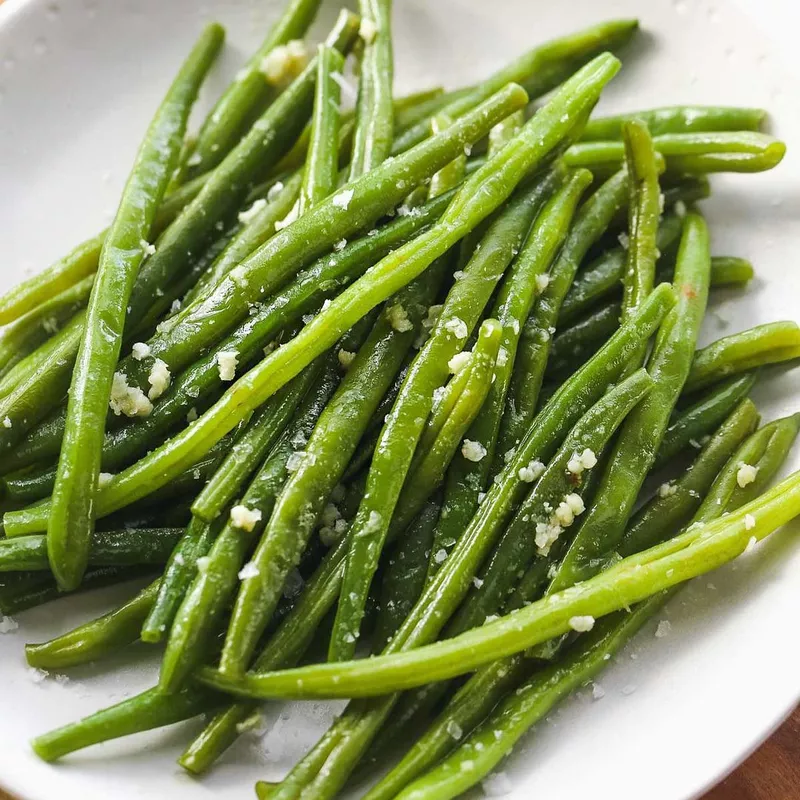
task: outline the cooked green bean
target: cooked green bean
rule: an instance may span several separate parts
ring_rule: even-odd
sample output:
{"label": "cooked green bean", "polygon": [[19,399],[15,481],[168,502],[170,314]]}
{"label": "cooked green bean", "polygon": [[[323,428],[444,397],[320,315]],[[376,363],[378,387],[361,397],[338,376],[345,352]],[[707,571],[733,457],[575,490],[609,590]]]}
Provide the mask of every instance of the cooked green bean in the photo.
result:
{"label": "cooked green bean", "polygon": [[141,262],[148,252],[153,220],[166,188],[176,161],[192,104],[222,42],[223,32],[218,25],[208,27],[182,67],[150,125],[139,151],[103,249],[89,300],[85,325],[70,386],[67,417],[48,524],[47,549],[52,572],[61,588],[76,589],[86,568],[94,519],[94,500],[97,487],[105,419],[115,365],[120,351],[127,304]]}
{"label": "cooked green bean", "polygon": [[11,369],[53,336],[72,317],[87,304],[94,279],[94,275],[90,275],[44,301],[29,312],[4,328],[0,337],[0,378],[8,375]]}
{"label": "cooked green bean", "polygon": [[632,112],[625,114],[593,118],[587,124],[581,137],[584,141],[617,139],[622,137],[622,127],[627,122],[637,120],[645,124],[653,136],[669,134],[715,132],[726,131],[736,132],[743,131],[760,131],[768,113],[761,109],[737,107],[699,106],[669,106],[660,108]]}
{"label": "cooked green bean", "polygon": [[486,448],[486,457],[475,463],[458,453],[448,472],[444,502],[431,553],[428,575],[430,580],[444,561],[440,553],[449,554],[465,529],[477,506],[480,493],[485,490],[497,455],[496,448],[498,429],[507,405],[506,400],[519,342],[521,321],[527,318],[548,267],[567,236],[577,205],[588,183],[588,174],[576,171],[538,214],[528,238],[501,285],[491,313],[503,325],[502,362],[497,364],[488,399],[468,433],[468,438]]}
{"label": "cooked green bean", "polygon": [[[455,120],[471,110],[509,82],[521,83],[533,100],[550,91],[584,64],[602,52],[617,49],[627,43],[638,30],[638,20],[621,19],[607,21],[565,37],[546,42],[523,54],[476,86],[454,98],[438,111],[445,113]],[[422,141],[430,135],[428,120],[422,120],[395,138],[394,153],[400,152]]]}
{"label": "cooked green bean", "polygon": [[[280,82],[285,78],[283,74],[273,76],[267,61],[281,52],[290,41],[302,39],[317,13],[321,0],[291,0],[261,45],[216,102],[199,132],[187,165],[190,178],[209,171],[224,159],[274,98],[278,88],[273,83],[274,77]],[[288,65],[286,71],[291,74]]]}
{"label": "cooked green bean", "polygon": [[192,504],[192,514],[208,522],[215,520],[239,494],[246,481],[256,470],[283,432],[302,400],[320,378],[324,367],[325,356],[321,356],[272,397],[254,415],[244,432],[223,462]]}
{"label": "cooked green bean", "polygon": [[702,440],[714,430],[749,393],[755,383],[757,373],[751,372],[722,382],[707,393],[691,406],[673,413],[661,443],[654,466],[656,468],[664,465],[672,458],[689,446],[699,447]]}
{"label": "cooked green bean", "polygon": [[517,134],[524,124],[525,119],[523,111],[519,111],[499,123],[492,128],[489,134],[488,152],[490,156],[502,149]]}
{"label": "cooked green bean", "polygon": [[333,48],[320,46],[318,53],[318,62],[310,142],[303,177],[303,183],[300,195],[298,213],[301,214],[327,196],[335,189],[338,176],[338,148],[340,117],[339,109],[340,97],[340,87],[333,78],[334,73],[341,74],[345,60],[340,53]]}
{"label": "cooked green bean", "polygon": [[393,77],[393,59],[391,29],[391,0],[358,0],[361,19],[360,32],[364,47],[361,64],[356,114],[357,125],[355,129],[349,177],[351,181],[380,165],[391,154],[394,126],[392,93]]}
{"label": "cooked green bean", "polygon": [[706,305],[710,268],[708,231],[704,219],[694,211],[686,216],[677,263],[674,283],[679,302],[661,326],[647,368],[655,382],[654,388],[624,423],[615,448],[603,473],[595,501],[550,584],[548,594],[571,586],[582,577],[592,573],[591,566],[614,550],[622,535],[642,484],[654,461],[671,413],[685,382]]}
{"label": "cooked green bean", "polygon": [[[657,152],[664,156],[668,170],[678,173],[743,172],[758,172],[774,168],[783,158],[787,147],[783,142],[765,134],[743,131],[739,132],[718,132],[664,134],[654,137],[654,145]],[[564,159],[569,166],[594,169],[616,168],[624,158],[624,145],[618,141],[591,141],[574,144],[565,154]]]}
{"label": "cooked green bean", "polygon": [[58,670],[94,661],[139,639],[141,626],[155,601],[159,585],[158,581],[150,584],[117,609],[81,625],[72,630],[46,642],[26,645],[25,650],[28,666],[46,670]]}
{"label": "cooked green bean", "polygon": [[[420,599],[386,650],[392,653],[404,647],[411,637],[410,647],[433,639],[462,600],[479,566],[496,541],[515,504],[521,499],[520,491],[528,485],[518,480],[518,471],[535,458],[545,459],[552,455],[555,445],[586,409],[601,397],[606,386],[619,375],[626,362],[652,334],[676,300],[671,287],[661,286],[656,289],[635,317],[608,342],[602,352],[558,392],[519,448],[498,482],[493,485],[455,550]],[[396,694],[367,704],[356,704],[347,710],[318,745],[294,769],[285,782],[289,797],[295,784],[308,785],[310,790],[318,790],[320,782],[328,792],[341,786],[390,713],[397,699]],[[327,559],[329,576],[334,577],[341,564],[337,562],[340,550]],[[289,637],[302,624],[297,617],[286,629]],[[324,598],[325,585],[315,587],[315,597]],[[331,579],[332,586],[338,594],[338,585]]]}
{"label": "cooked green bean", "polygon": [[[345,608],[350,594],[362,604],[365,596],[364,576],[368,588],[414,452],[433,404],[434,392],[443,386],[450,372],[449,364],[462,348],[478,320],[496,285],[525,238],[543,192],[548,192],[553,180],[546,178],[521,193],[492,223],[481,241],[480,248],[461,272],[461,276],[451,288],[431,335],[409,369],[391,413],[381,433],[370,469],[366,491],[351,533],[352,550],[348,557],[347,577],[342,587],[337,620],[331,642],[342,654],[354,646],[360,617],[350,625],[347,615],[358,616],[358,611]],[[333,649],[328,657],[335,657]]]}
{"label": "cooked green bean", "polygon": [[151,689],[111,707],[34,739],[32,745],[37,755],[45,761],[54,761],[72,752],[98,743],[175,723],[192,717],[207,710],[222,699],[215,698],[213,693],[191,687],[183,692],[170,695],[167,702],[157,689]]}
{"label": "cooked green bean", "polygon": [[[516,664],[501,681],[487,681],[493,698],[499,700],[506,691],[519,687],[502,702],[487,721],[481,725],[448,757],[435,766],[423,756],[418,764],[409,764],[408,775],[399,774],[391,796],[404,800],[444,800],[459,796],[488,774],[534,722],[544,717],[547,711],[562,699],[591,680],[645,623],[663,606],[665,599],[661,594],[640,603],[632,612],[618,612],[599,622],[592,632],[582,637],[558,664],[535,673],[526,681],[520,682],[531,669],[529,664]],[[467,684],[471,691],[462,702],[464,709],[454,709],[466,724],[481,722],[482,704],[476,711],[469,707],[480,685],[476,682]],[[434,736],[424,738],[428,746],[438,745],[444,756],[455,744],[452,734],[438,726]],[[389,794],[374,792],[366,796],[371,800],[383,800]],[[428,766],[434,767],[407,786],[408,779],[418,776]],[[482,671],[477,674],[483,678],[494,677]],[[413,755],[420,756],[415,746]]]}
{"label": "cooked green bean", "polygon": [[[440,217],[454,195],[450,192],[417,209],[415,214],[403,216],[377,229],[375,234],[355,240],[339,251],[322,257],[300,273],[294,282],[273,296],[260,310],[248,317],[231,336],[175,379],[150,415],[109,434],[104,451],[103,468],[114,470],[126,465],[152,447],[159,435],[167,434],[178,420],[221,385],[217,352],[237,351],[240,362],[248,364],[263,357],[263,346],[270,343],[285,324],[299,320],[304,313],[314,311],[323,300],[364,272],[378,260],[408,241]],[[6,461],[9,468],[24,466],[56,454],[61,443],[58,419],[50,420],[31,433],[28,438]]]}
{"label": "cooked green bean", "polygon": [[536,412],[539,394],[561,304],[587,251],[604,233],[614,215],[627,200],[627,175],[621,171],[603,184],[587,201],[579,212],[557,259],[550,269],[547,284],[523,326],[509,391],[507,407],[502,418],[494,464],[499,464],[499,458],[515,447],[528,429]]}
{"label": "cooked green bean", "polygon": [[[623,289],[621,320],[626,320],[651,292],[654,286],[657,255],[657,234],[659,226],[661,192],[659,185],[659,175],[652,139],[646,125],[638,121],[623,123],[622,130],[626,169],[629,183],[629,212],[626,266],[622,281]],[[638,361],[644,361],[645,355],[644,351]]]}
{"label": "cooked green bean", "polygon": [[425,585],[429,559],[433,546],[435,529],[441,508],[441,500],[434,498],[428,501],[393,550],[388,559],[386,570],[382,578],[378,618],[373,636],[372,649],[376,652],[383,650],[419,598]]}
{"label": "cooked green bean", "polygon": [[200,663],[207,650],[209,641],[234,591],[248,551],[261,532],[274,506],[277,494],[294,465],[289,462],[296,450],[296,441],[306,441],[318,418],[334,391],[339,379],[338,359],[326,358],[323,375],[310,389],[298,408],[292,420],[248,486],[239,503],[230,509],[230,517],[214,542],[176,614],[162,661],[159,685],[163,691],[171,693],[179,690],[190,672]]}
{"label": "cooked green bean", "polygon": [[549,564],[556,563],[570,540],[570,528],[590,505],[589,478],[619,426],[630,412],[652,388],[653,383],[645,370],[638,370],[605,395],[582,416],[567,435],[546,467],[541,463],[529,468],[529,473],[523,473],[521,479],[535,478],[535,484],[515,514],[483,568],[477,580],[447,628],[451,635],[481,625],[487,617],[503,609],[506,599],[516,584],[519,573],[526,570],[534,560],[541,562],[545,574]]}
{"label": "cooked green bean", "polygon": [[[93,566],[127,566],[141,564],[164,564],[183,530],[174,528],[137,528],[119,531],[96,532],[90,543],[88,563]],[[29,571],[41,571],[49,569],[47,557],[47,544],[45,535],[32,535],[0,541],[0,572]]]}
{"label": "cooked green bean", "polygon": [[686,383],[686,392],[695,391],[713,384],[725,378],[763,365],[774,364],[797,358],[800,354],[800,327],[794,322],[786,321],[765,324],[722,338],[701,349],[696,353]]}
{"label": "cooked green bean", "polygon": [[[671,533],[680,529],[696,514],[709,490],[739,446],[758,427],[759,415],[753,403],[747,398],[740,402],[699,453],[692,465],[676,481],[665,483],[647,505],[640,509],[632,519],[617,550],[623,557],[641,551],[667,538]],[[727,503],[715,504],[716,505],[726,507]]]}
{"label": "cooked green bean", "polygon": [[525,649],[573,629],[587,617],[594,619],[627,607],[724,564],[739,556],[753,539],[759,541],[800,513],[800,473],[795,473],[764,494],[714,522],[697,525],[666,543],[629,557],[577,586],[561,591],[474,630],[440,642],[359,661],[319,665],[270,673],[252,673],[243,679],[229,679],[208,668],[201,672],[202,683],[243,697],[371,697],[466,673],[482,664]]}
{"label": "cooked green bean", "polygon": [[[279,232],[241,263],[235,273],[222,280],[209,295],[181,311],[180,324],[152,338],[148,343],[154,357],[162,358],[174,371],[193,361],[198,350],[216,342],[229,330],[248,315],[251,305],[277,289],[307,263],[329,251],[334,245],[373,224],[375,220],[395,207],[410,189],[420,183],[463,151],[463,147],[484,135],[492,125],[524,104],[526,97],[519,87],[510,86],[502,90],[481,109],[466,116],[431,140],[351,182]],[[130,377],[138,378],[134,363],[122,362]],[[189,209],[203,208],[205,189]],[[284,101],[285,93],[266,113],[272,113],[289,100]],[[238,165],[234,150],[229,159]],[[209,220],[204,218],[203,231],[207,230]],[[308,83],[307,90],[312,92],[314,84]],[[297,104],[290,106],[295,114]]]}

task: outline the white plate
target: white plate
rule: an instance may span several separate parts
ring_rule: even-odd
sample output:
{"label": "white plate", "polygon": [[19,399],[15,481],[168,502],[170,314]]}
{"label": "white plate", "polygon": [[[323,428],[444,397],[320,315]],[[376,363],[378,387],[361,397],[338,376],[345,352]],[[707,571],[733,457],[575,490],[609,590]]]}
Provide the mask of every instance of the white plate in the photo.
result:
{"label": "white plate", "polygon": [[[773,729],[800,698],[800,639],[797,635],[797,610],[800,606],[800,550],[784,530],[752,557],[693,584],[667,610],[673,634],[657,641],[650,627],[600,678],[607,696],[596,703],[583,691],[531,735],[507,767],[517,796],[571,800],[591,796],[621,800],[680,800],[695,796],[733,767]],[[442,81],[451,86],[476,79],[536,41],[615,15],[641,15],[645,31],[604,101],[605,108],[622,109],[677,102],[737,103],[769,107],[775,130],[789,142],[789,153],[780,168],[770,175],[717,178],[709,209],[715,252],[751,256],[760,276],[744,299],[732,293],[716,300],[704,340],[763,321],[795,317],[800,283],[800,189],[800,119],[794,102],[799,88],[779,60],[777,41],[796,65],[792,1],[692,2],[688,0],[571,0],[548,4],[525,0],[396,0],[397,84],[400,90]],[[275,9],[275,0],[9,0],[0,9],[0,193],[2,289],[49,262],[109,222],[139,138],[178,65],[206,20],[217,17],[229,30],[229,47],[203,93],[203,111],[260,39]],[[22,643],[46,639],[107,607],[121,592],[117,588],[21,614],[19,632],[0,637],[0,784],[28,800],[130,800],[137,798],[251,797],[256,778],[278,779],[331,719],[330,706],[311,703],[279,717],[266,739],[241,742],[209,777],[198,783],[182,774],[173,762],[198,724],[192,723],[94,748],[50,767],[35,759],[26,744],[31,736],[84,715],[153,683],[156,655],[142,650],[72,674],[69,683],[33,683],[22,658]],[[773,374],[755,393],[767,419],[798,408],[798,377]]]}

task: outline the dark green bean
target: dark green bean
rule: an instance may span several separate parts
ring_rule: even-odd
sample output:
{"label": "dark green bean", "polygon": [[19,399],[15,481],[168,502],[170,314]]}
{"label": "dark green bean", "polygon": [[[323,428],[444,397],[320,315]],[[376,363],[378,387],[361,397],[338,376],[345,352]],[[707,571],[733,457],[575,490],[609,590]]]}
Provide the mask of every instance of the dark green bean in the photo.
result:
{"label": "dark green bean", "polygon": [[673,413],[661,443],[653,468],[658,468],[664,465],[688,446],[699,447],[704,437],[710,434],[750,392],[756,380],[756,372],[751,372],[722,382],[707,393],[691,406]]}
{"label": "dark green bean", "polygon": [[31,667],[47,670],[58,670],[94,661],[138,640],[142,624],[155,601],[159,585],[157,581],[148,585],[120,607],[100,617],[83,624],[72,630],[46,642],[26,645],[25,650],[27,662]]}
{"label": "dark green bean", "polygon": [[59,585],[68,590],[76,588],[86,568],[94,519],[94,501],[100,469],[100,455],[104,430],[103,424],[115,366],[120,351],[127,304],[141,262],[148,253],[152,224],[176,161],[191,108],[200,86],[222,43],[223,31],[218,25],[211,25],[206,30],[183,65],[149,127],[138,153],[119,206],[102,251],[88,306],[85,326],[70,387],[65,431],[53,493],[48,527],[47,546],[51,569]]}

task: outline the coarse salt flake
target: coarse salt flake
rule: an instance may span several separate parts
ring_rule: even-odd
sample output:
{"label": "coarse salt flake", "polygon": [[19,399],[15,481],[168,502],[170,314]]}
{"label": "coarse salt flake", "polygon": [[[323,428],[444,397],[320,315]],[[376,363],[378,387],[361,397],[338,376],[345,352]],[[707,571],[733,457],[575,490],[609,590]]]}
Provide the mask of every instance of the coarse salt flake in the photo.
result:
{"label": "coarse salt flake", "polygon": [[247,562],[244,566],[238,573],[238,578],[241,580],[245,580],[256,577],[260,574],[258,567],[252,562]]}
{"label": "coarse salt flake", "polygon": [[466,323],[461,319],[457,317],[453,317],[444,322],[444,328],[451,333],[458,339],[466,339],[469,332]]}

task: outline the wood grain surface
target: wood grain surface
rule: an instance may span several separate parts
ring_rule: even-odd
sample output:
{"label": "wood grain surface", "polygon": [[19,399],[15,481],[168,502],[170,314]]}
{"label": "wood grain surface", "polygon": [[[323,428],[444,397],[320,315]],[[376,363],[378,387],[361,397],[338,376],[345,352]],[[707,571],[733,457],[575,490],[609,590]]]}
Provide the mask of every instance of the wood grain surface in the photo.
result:
{"label": "wood grain surface", "polygon": [[[785,724],[729,777],[705,796],[702,800],[800,800],[800,707]],[[15,800],[4,793],[0,789],[0,800]],[[558,800],[571,800],[565,797]]]}

